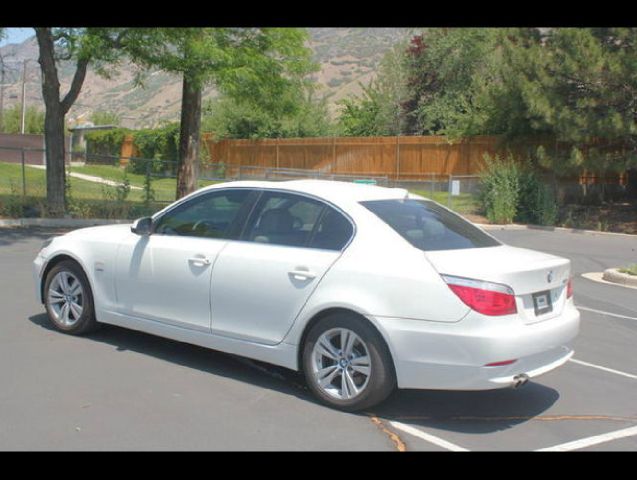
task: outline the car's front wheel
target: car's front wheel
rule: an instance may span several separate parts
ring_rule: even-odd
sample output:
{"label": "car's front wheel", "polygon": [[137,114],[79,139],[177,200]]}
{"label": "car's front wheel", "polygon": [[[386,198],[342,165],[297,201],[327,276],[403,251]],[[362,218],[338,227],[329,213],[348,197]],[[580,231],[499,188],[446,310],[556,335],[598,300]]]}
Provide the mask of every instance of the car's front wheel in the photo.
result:
{"label": "car's front wheel", "polygon": [[396,383],[394,371],[390,353],[382,338],[367,321],[354,315],[344,314],[335,314],[321,320],[308,332],[303,351],[303,368],[308,385],[320,400],[329,405],[347,411],[361,410],[377,404],[386,399],[394,390]]}
{"label": "car's front wheel", "polygon": [[92,294],[88,280],[81,267],[73,261],[62,261],[51,269],[46,277],[44,289],[45,306],[50,320],[55,327],[63,332],[77,335],[87,333],[98,325],[95,319]]}

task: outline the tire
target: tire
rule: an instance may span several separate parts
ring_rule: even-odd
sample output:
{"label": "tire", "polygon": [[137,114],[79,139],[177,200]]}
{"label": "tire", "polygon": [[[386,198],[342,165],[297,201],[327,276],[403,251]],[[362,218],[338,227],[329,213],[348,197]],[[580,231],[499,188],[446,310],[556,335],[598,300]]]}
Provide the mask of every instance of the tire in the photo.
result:
{"label": "tire", "polygon": [[[329,406],[346,411],[359,411],[378,404],[386,399],[394,390],[396,386],[395,374],[390,352],[382,337],[365,319],[352,315],[339,313],[324,318],[311,328],[304,343],[302,359],[303,369],[308,386],[321,402]],[[345,341],[345,349],[341,343]]]}
{"label": "tire", "polygon": [[48,273],[45,281],[44,296],[45,307],[50,321],[57,330],[74,335],[81,335],[97,329],[98,324],[95,318],[93,297],[89,282],[82,268],[75,261],[65,260],[54,266]]}

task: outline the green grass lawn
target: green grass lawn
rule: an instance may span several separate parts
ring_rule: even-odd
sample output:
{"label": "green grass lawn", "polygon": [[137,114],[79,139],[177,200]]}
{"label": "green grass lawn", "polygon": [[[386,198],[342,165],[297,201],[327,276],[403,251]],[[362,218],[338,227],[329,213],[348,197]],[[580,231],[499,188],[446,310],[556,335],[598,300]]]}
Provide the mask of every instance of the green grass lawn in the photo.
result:
{"label": "green grass lawn", "polygon": [[[117,187],[102,184],[81,179],[70,177],[70,197],[69,210],[72,216],[103,218],[135,218],[157,210],[175,199],[175,179],[160,179],[152,182],[155,201],[148,205],[144,204],[144,191],[131,189],[127,197],[118,201]],[[17,217],[24,216],[26,211],[31,210],[30,215],[40,215],[46,211],[46,171],[30,167],[25,167],[25,191],[23,187],[22,167],[18,164],[0,162],[0,216]],[[100,173],[109,173],[108,179],[121,181],[123,176],[117,177],[114,171],[106,171]],[[99,176],[94,170],[86,174]]]}
{"label": "green grass lawn", "polygon": [[[9,163],[0,162],[0,195],[23,194],[23,187],[22,170],[21,165]],[[26,166],[25,169],[25,177],[26,195],[36,197],[45,197],[46,193],[46,171]],[[103,188],[114,190],[114,187],[110,187],[96,183],[73,178],[71,180],[71,194],[78,199],[98,199],[102,198]]]}
{"label": "green grass lawn", "polygon": [[[89,218],[136,218],[153,212],[174,201],[176,188],[176,179],[172,178],[153,177],[151,184],[155,200],[149,205],[145,205],[144,175],[125,172],[123,168],[106,165],[89,165],[70,168],[74,172],[98,177],[117,182],[123,182],[126,178],[131,186],[139,189],[130,189],[125,199],[118,197],[118,187],[111,186],[76,178],[70,176],[70,197],[69,212],[74,216]],[[22,167],[18,164],[0,162],[0,216],[16,217],[24,216],[24,207],[33,207],[39,212],[46,212],[46,171],[26,166],[26,198],[23,194]],[[452,197],[450,208],[461,214],[469,214],[478,213],[480,207],[477,198],[468,193]],[[444,205],[448,205],[448,192],[433,192],[426,190],[411,190],[412,192],[431,199]],[[198,184],[200,188],[217,182],[201,180]]]}
{"label": "green grass lawn", "polygon": [[428,190],[409,190],[413,193],[430,199],[443,205],[460,214],[476,214],[480,213],[481,207],[478,198],[474,195],[467,193],[462,193],[456,196],[451,196],[451,202],[449,206],[449,197],[448,192],[444,191],[440,192],[432,192]]}
{"label": "green grass lawn", "polygon": [[[126,172],[124,168],[116,166],[104,165],[86,165],[84,166],[71,167],[72,172],[95,176],[118,182],[122,182],[127,179],[132,187],[144,188],[145,175]],[[152,176],[151,185],[154,192],[155,200],[163,202],[171,202],[175,200],[176,188],[176,178],[165,178],[158,176]],[[143,191],[134,189],[131,189],[129,196],[130,200],[139,200],[143,199]],[[198,183],[200,188],[213,184],[218,182],[200,180]]]}
{"label": "green grass lawn", "polygon": [[637,264],[633,264],[626,267],[622,268],[619,269],[619,272],[637,276]]}

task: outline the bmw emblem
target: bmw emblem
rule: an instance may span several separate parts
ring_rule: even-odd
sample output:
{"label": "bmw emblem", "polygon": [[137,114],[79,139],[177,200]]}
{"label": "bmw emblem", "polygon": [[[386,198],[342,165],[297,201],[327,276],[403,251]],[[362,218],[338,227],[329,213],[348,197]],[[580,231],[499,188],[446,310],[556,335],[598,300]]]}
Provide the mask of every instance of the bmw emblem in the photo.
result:
{"label": "bmw emblem", "polygon": [[553,281],[554,277],[554,272],[552,271],[550,271],[547,276],[547,282],[550,283]]}

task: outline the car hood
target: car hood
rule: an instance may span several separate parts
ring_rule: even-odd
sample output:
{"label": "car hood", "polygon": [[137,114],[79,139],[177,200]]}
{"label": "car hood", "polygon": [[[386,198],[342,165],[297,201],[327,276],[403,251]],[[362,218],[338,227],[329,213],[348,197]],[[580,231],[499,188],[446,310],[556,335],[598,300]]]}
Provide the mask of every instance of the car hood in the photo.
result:
{"label": "car hood", "polygon": [[98,239],[107,241],[112,240],[120,240],[124,234],[130,233],[131,224],[119,224],[105,225],[83,228],[71,231],[65,234],[65,237]]}

